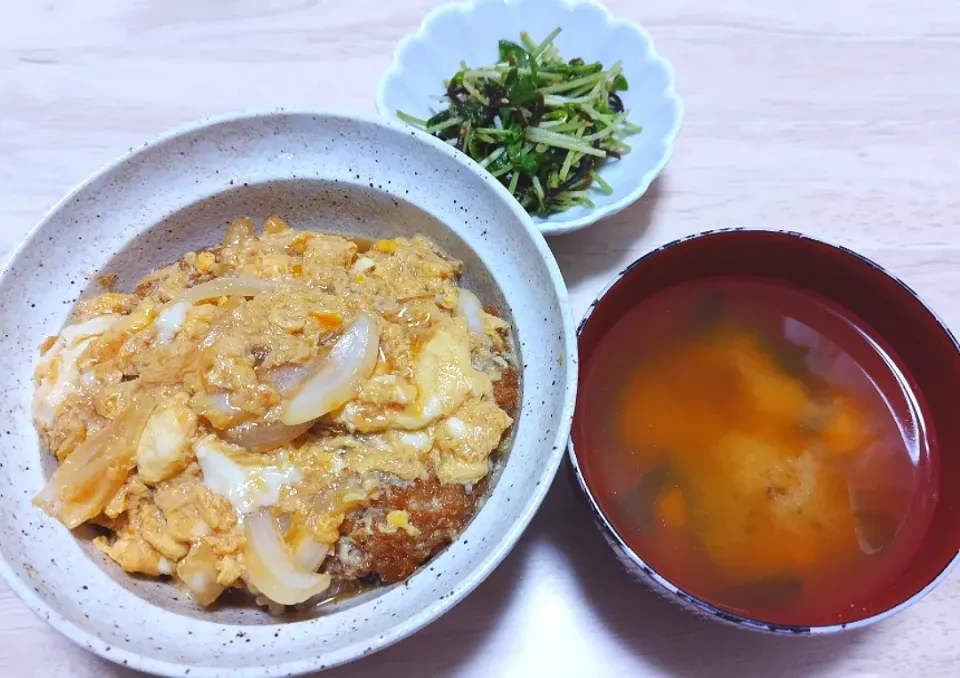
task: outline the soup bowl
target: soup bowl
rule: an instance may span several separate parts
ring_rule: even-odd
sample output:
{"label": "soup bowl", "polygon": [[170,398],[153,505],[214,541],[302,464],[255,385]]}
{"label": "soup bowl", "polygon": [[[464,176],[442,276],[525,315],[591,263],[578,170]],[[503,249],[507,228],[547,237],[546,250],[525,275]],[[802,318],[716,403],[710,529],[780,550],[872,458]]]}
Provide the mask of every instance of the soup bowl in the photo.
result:
{"label": "soup bowl", "polygon": [[[960,348],[950,331],[910,288],[872,261],[852,251],[793,232],[741,229],[726,229],[698,234],[664,245],[629,265],[593,302],[578,329],[580,357],[580,389],[568,451],[574,475],[605,538],[628,571],[660,593],[696,613],[748,629],[792,635],[826,634],[875,623],[917,602],[945,578],[958,561],[960,535],[960,419],[955,415],[956,389],[960,381]],[[597,465],[610,450],[589,434],[606,425],[585,403],[589,378],[603,352],[602,344],[625,315],[650,296],[679,284],[740,275],[791,286],[833,302],[884,343],[902,369],[906,392],[918,405],[930,463],[939,465],[939,481],[928,486],[922,498],[934,505],[929,527],[918,536],[919,546],[890,584],[830,615],[830,623],[786,624],[740,608],[724,608],[677,585],[674,572],[661,562],[661,570],[650,564],[658,557],[637,544],[613,515],[616,490],[610,491]]]}

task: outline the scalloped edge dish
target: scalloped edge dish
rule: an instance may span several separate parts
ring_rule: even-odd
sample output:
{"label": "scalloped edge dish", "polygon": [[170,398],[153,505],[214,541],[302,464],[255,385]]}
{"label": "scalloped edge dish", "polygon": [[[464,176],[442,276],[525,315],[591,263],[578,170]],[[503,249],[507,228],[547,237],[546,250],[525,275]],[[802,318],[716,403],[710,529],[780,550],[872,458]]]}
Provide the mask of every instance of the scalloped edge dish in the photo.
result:
{"label": "scalloped edge dish", "polygon": [[668,60],[658,54],[648,33],[636,23],[613,16],[604,6],[592,0],[477,0],[442,5],[428,13],[417,30],[399,40],[391,63],[379,80],[375,102],[380,116],[398,121],[397,108],[413,115],[424,115],[443,106],[435,95],[441,93],[443,80],[450,77],[461,60],[475,66],[494,59],[497,39],[517,39],[513,33],[529,29],[534,40],[558,25],[564,30],[556,39],[561,53],[566,58],[581,56],[588,60],[601,60],[606,68],[618,59],[624,60],[624,74],[632,87],[622,94],[631,121],[645,128],[627,141],[635,147],[620,160],[603,165],[598,174],[615,189],[610,197],[596,191],[594,208],[579,206],[546,217],[530,216],[544,235],[556,235],[576,231],[617,213],[641,198],[671,159],[684,117],[684,103],[676,90],[674,69]]}

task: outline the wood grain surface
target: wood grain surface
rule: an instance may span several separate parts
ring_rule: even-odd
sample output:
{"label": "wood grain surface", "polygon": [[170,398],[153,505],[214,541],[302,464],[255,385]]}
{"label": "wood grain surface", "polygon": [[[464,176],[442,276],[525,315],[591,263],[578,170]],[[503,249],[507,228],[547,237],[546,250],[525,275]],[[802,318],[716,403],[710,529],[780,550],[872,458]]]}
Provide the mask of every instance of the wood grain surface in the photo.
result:
{"label": "wood grain surface", "polygon": [[[644,0],[609,0],[611,9],[644,25],[678,72],[678,88],[687,103],[686,121],[672,163],[641,202],[607,222],[551,242],[570,289],[576,317],[616,271],[652,247],[687,233],[734,224],[795,229],[851,246],[887,266],[917,290],[954,329],[960,328],[960,224],[960,4],[949,0]],[[4,0],[0,5],[0,256],[5,257],[48,207],[91,171],[165,128],[209,114],[270,105],[312,105],[373,112],[374,87],[397,42],[438,2],[427,0]],[[651,676],[682,675],[791,676],[957,675],[960,658],[960,572],[907,612],[867,630],[819,640],[763,637],[695,619],[628,580],[602,542],[563,473],[514,553],[467,600],[419,635],[328,676]],[[50,630],[0,584],[0,676],[109,677],[135,675],[88,654]]]}

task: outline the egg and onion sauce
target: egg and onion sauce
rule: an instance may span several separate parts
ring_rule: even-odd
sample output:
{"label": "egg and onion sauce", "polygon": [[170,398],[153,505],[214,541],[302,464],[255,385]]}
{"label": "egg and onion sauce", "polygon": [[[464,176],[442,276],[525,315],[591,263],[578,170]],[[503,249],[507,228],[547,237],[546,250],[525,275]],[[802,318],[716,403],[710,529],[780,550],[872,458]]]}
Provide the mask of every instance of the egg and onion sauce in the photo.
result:
{"label": "egg and onion sauce", "polygon": [[60,465],[34,502],[71,529],[88,522],[102,529],[94,544],[129,573],[175,578],[205,607],[230,589],[246,590],[271,609],[329,598],[349,583],[401,581],[438,550],[456,538],[480,505],[492,462],[511,424],[518,396],[518,376],[508,339],[509,325],[458,283],[461,266],[425,237],[375,241],[364,247],[345,237],[296,230],[272,216],[257,236],[249,219],[234,220],[219,247],[185,254],[179,261],[146,275],[132,295],[108,292],[81,302],[70,325],[44,344],[35,375],[34,420],[44,444],[56,454]]}

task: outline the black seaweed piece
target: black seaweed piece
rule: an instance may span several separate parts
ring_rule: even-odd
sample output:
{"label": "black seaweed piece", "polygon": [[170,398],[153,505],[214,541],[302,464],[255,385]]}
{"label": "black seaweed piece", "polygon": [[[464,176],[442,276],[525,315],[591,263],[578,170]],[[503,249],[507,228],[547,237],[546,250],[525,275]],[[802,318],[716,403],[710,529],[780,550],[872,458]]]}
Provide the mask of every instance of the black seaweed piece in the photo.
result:
{"label": "black seaweed piece", "polygon": [[484,86],[484,93],[487,97],[489,101],[488,108],[488,115],[492,118],[498,114],[500,106],[503,105],[507,97],[507,91],[503,86],[493,81],[487,81]]}
{"label": "black seaweed piece", "polygon": [[537,126],[541,122],[545,109],[544,95],[538,91],[536,97],[533,103],[529,125],[533,127]]}
{"label": "black seaweed piece", "polygon": [[565,181],[555,188],[549,191],[548,197],[552,199],[561,193],[579,187],[581,183],[586,182],[588,186],[592,181],[590,173],[594,165],[593,160],[593,156],[586,156],[579,161],[576,173],[571,176]]}
{"label": "black seaweed piece", "polygon": [[451,81],[447,88],[446,94],[452,103],[462,102],[469,96],[469,92],[462,85],[458,85]]}
{"label": "black seaweed piece", "polygon": [[618,94],[614,92],[610,92],[608,95],[608,103],[609,107],[612,111],[616,113],[620,113],[624,111],[624,106],[622,101]]}
{"label": "black seaweed piece", "polygon": [[637,485],[625,491],[618,492],[613,496],[617,512],[622,516],[629,519],[625,521],[639,534],[646,534],[655,527],[654,500],[664,488],[676,483],[676,477],[671,463],[667,459],[642,474]]}

